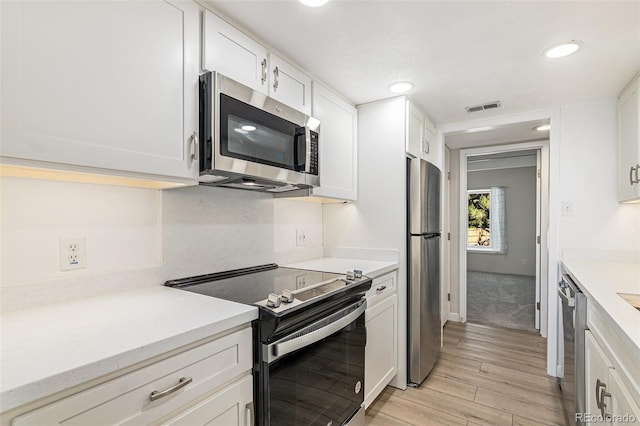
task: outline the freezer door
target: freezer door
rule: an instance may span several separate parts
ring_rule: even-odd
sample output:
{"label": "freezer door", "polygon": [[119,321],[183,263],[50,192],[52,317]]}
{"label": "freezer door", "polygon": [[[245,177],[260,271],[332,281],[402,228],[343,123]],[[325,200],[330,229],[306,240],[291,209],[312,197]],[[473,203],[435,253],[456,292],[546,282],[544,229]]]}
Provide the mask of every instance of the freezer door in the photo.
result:
{"label": "freezer door", "polygon": [[409,315],[409,382],[416,384],[422,383],[434,366],[439,356],[441,344],[440,297],[440,268],[439,263],[440,237],[410,236],[411,256]]}
{"label": "freezer door", "polygon": [[407,159],[408,172],[407,191],[409,206],[409,232],[413,234],[436,233],[440,233],[440,197],[441,171],[434,165],[426,161],[419,159]]}

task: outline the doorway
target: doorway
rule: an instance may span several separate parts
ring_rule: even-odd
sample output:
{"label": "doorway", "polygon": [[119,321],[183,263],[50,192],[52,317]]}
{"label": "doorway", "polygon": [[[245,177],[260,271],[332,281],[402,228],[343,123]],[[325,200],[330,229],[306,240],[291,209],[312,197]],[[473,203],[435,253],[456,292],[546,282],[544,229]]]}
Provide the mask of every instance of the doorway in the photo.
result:
{"label": "doorway", "polygon": [[467,269],[466,273],[467,291],[467,321],[527,331],[536,331],[539,327],[539,294],[538,290],[539,276],[536,238],[540,219],[538,177],[540,149],[493,152],[489,154],[467,155],[467,173],[466,204],[461,204],[463,209],[467,209],[466,247]]}

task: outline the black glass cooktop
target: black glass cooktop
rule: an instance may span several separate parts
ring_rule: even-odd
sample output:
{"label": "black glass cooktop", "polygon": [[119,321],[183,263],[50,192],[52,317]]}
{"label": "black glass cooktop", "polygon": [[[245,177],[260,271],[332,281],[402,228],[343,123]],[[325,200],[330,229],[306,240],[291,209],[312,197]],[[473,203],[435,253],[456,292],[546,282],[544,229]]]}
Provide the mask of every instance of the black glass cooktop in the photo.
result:
{"label": "black glass cooktop", "polygon": [[[292,291],[300,290],[326,281],[344,277],[344,274],[339,274],[279,267],[273,264],[256,267],[168,281],[164,285],[180,288],[184,290],[240,303],[252,305],[265,300],[272,293],[279,295],[286,289]],[[312,290],[309,294],[317,292],[319,290]],[[300,294],[299,298],[301,301],[304,296]]]}

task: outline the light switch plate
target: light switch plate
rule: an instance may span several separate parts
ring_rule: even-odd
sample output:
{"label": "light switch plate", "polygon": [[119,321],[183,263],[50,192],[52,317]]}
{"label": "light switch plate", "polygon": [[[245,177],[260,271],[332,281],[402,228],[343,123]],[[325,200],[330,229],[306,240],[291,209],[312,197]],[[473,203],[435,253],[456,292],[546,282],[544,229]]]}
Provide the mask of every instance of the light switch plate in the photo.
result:
{"label": "light switch plate", "polygon": [[573,216],[573,202],[571,201],[565,201],[563,202],[562,203],[562,216],[569,217]]}

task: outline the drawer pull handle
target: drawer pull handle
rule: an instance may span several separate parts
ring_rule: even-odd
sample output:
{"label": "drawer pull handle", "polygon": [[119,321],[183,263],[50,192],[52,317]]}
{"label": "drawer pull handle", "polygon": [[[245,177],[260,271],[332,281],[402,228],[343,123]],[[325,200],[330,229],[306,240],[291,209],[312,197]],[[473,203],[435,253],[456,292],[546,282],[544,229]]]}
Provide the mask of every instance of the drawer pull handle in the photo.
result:
{"label": "drawer pull handle", "polygon": [[383,285],[381,286],[377,288],[376,287],[376,292],[379,293],[383,291],[387,288],[386,285]]}
{"label": "drawer pull handle", "polygon": [[194,380],[190,377],[181,377],[177,384],[163,391],[155,391],[151,392],[150,397],[150,401],[155,401],[175,392],[182,388],[183,388],[190,384]]}

